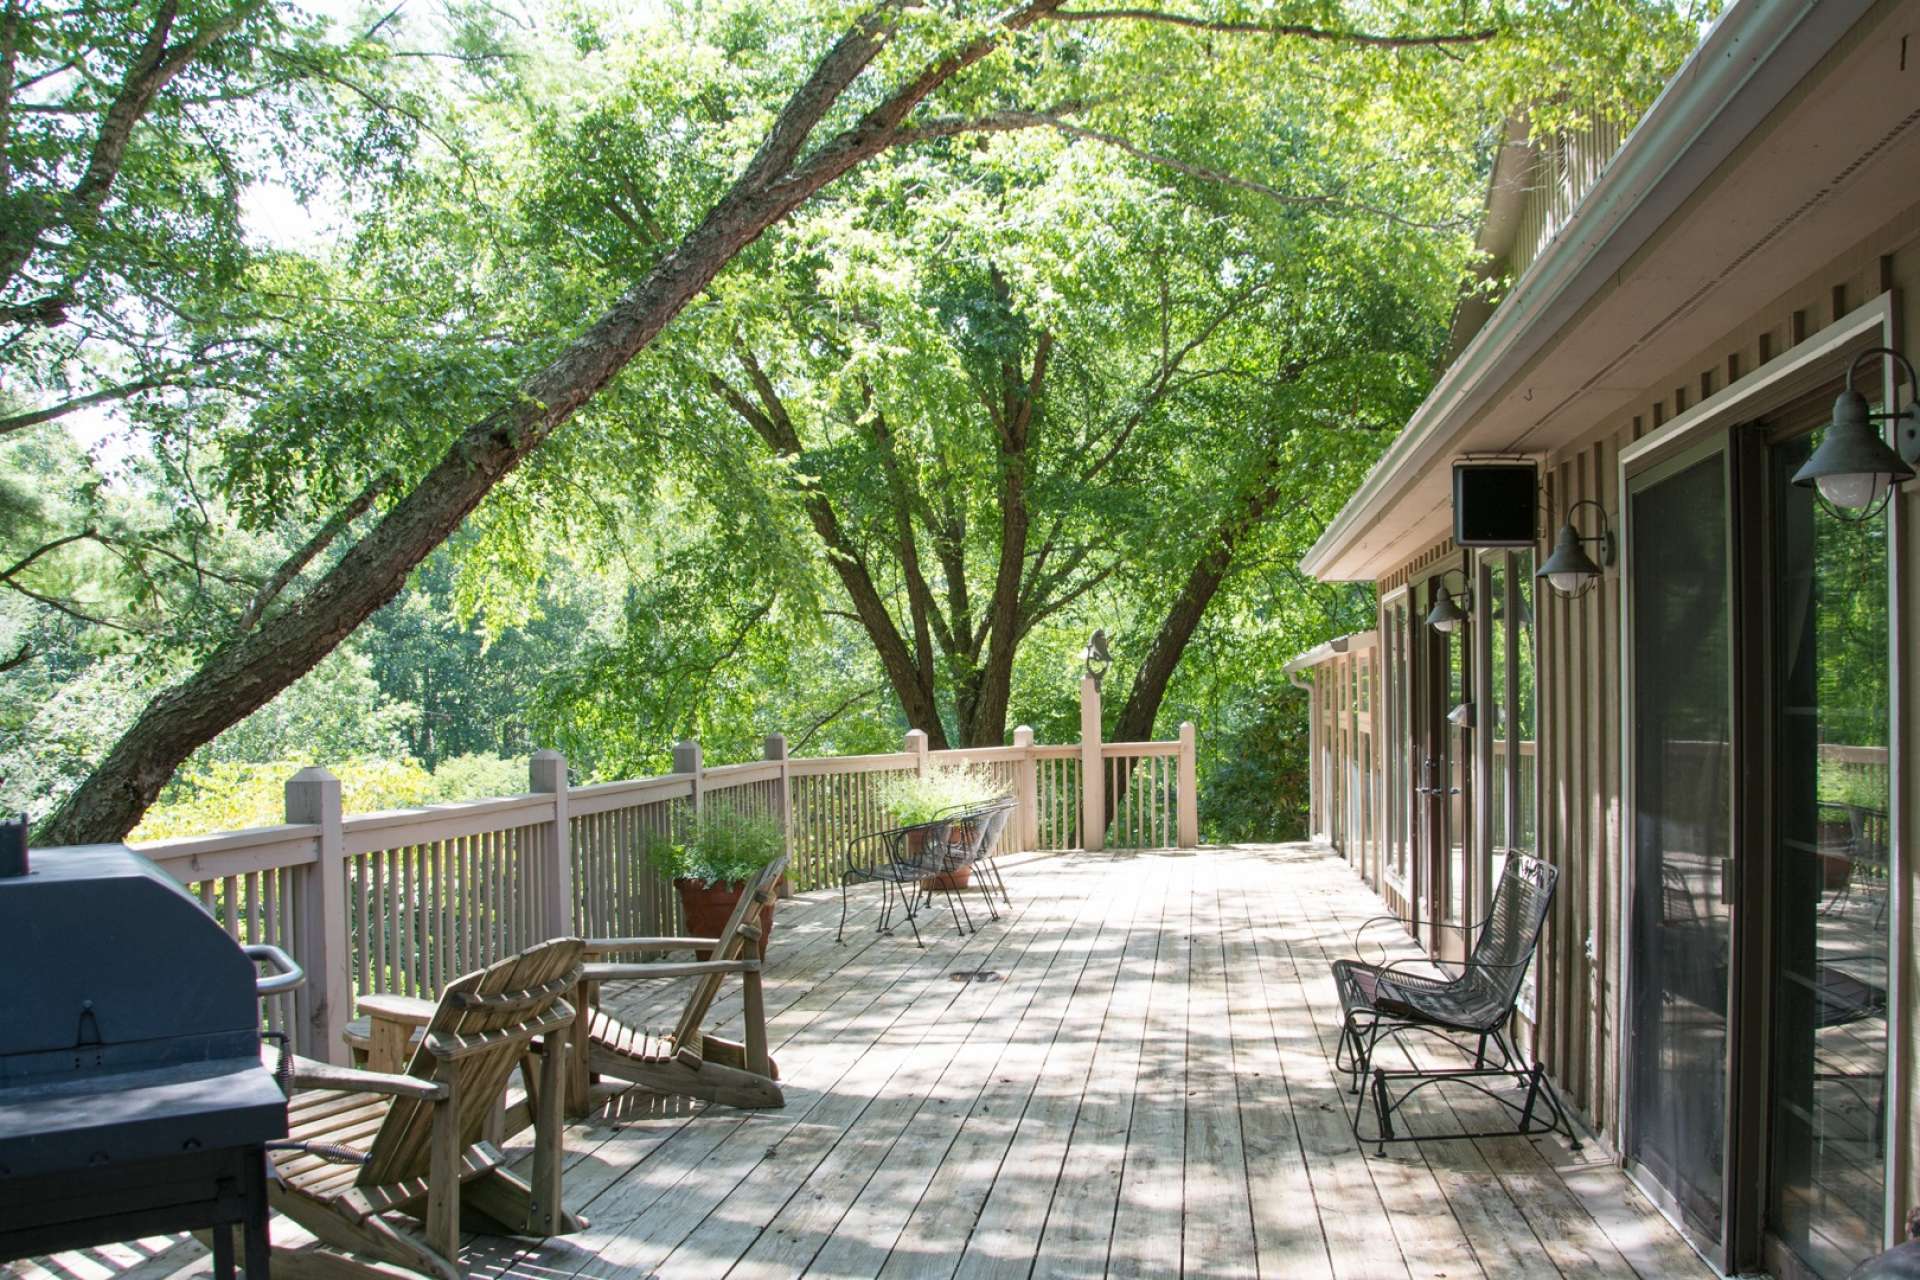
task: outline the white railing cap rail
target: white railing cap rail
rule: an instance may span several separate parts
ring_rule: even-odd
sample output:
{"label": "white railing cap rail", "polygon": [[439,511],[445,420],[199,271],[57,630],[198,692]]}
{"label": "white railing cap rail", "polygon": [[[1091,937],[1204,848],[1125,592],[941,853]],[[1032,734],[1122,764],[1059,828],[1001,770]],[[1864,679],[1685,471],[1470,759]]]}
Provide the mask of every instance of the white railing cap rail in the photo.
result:
{"label": "white railing cap rail", "polygon": [[282,824],[198,836],[171,838],[131,846],[172,875],[185,883],[311,863],[318,860],[320,828],[312,824]]}
{"label": "white railing cap rail", "polygon": [[720,789],[776,780],[780,777],[783,761],[752,761],[708,768],[703,771],[703,787],[708,790]]}
{"label": "white railing cap rail", "polygon": [[789,761],[791,776],[808,776],[831,773],[849,773],[909,769],[916,768],[919,757],[911,751],[860,756],[801,758]]}
{"label": "white railing cap rail", "polygon": [[1101,743],[1101,755],[1105,758],[1176,756],[1180,754],[1181,744],[1177,741],[1151,741],[1143,742]]}
{"label": "white railing cap rail", "polygon": [[960,765],[1018,761],[1027,758],[1032,748],[1013,746],[954,748],[930,753],[929,759],[944,765]]}
{"label": "white railing cap rail", "polygon": [[668,775],[653,778],[620,780],[569,788],[569,814],[576,817],[673,800],[690,799],[693,793],[693,782],[688,775]]}
{"label": "white railing cap rail", "polygon": [[553,796],[529,792],[522,795],[351,816],[343,821],[343,851],[348,856],[441,841],[551,821],[556,810]]}

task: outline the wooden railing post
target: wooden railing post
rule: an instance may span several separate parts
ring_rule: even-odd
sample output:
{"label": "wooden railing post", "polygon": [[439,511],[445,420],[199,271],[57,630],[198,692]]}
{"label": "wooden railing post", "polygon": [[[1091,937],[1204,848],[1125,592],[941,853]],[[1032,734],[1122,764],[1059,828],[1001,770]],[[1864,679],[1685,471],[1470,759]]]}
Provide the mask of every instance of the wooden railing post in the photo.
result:
{"label": "wooden railing post", "polygon": [[543,934],[549,939],[568,936],[575,932],[570,839],[569,790],[567,761],[557,750],[545,749],[534,753],[529,764],[531,792],[553,795],[554,812],[544,845],[542,864],[537,871],[538,881],[544,890]]}
{"label": "wooden railing post", "polygon": [[285,821],[318,826],[318,859],[308,867],[299,891],[293,938],[295,958],[306,970],[307,982],[295,995],[295,1049],[302,1055],[340,1065],[346,1063],[346,1048],[341,1035],[351,1015],[350,975],[351,939],[345,888],[341,784],[325,767],[309,767],[298,772],[285,784]]}
{"label": "wooden railing post", "polygon": [[[768,734],[764,743],[764,759],[780,761],[780,772],[777,781],[777,819],[781,828],[784,846],[791,868],[794,856],[792,819],[791,770],[787,742],[783,733]],[[788,876],[783,875],[776,886],[780,897],[789,897],[793,894]]]}
{"label": "wooden railing post", "polygon": [[1102,714],[1099,682],[1089,674],[1083,677],[1081,685],[1082,848],[1095,851],[1103,849],[1106,823],[1104,764],[1102,757]]}
{"label": "wooden railing post", "polygon": [[1039,820],[1037,763],[1034,754],[1034,730],[1029,726],[1021,725],[1014,730],[1013,746],[1022,753],[1016,763],[1016,786],[1017,812],[1019,819],[1019,851],[1030,851],[1037,848],[1039,842],[1038,829]]}
{"label": "wooden railing post", "polygon": [[928,737],[924,730],[910,729],[905,736],[904,750],[915,756],[915,766],[917,774],[923,777],[929,772],[930,764],[928,748]]}
{"label": "wooden railing post", "polygon": [[687,740],[675,745],[672,750],[673,767],[675,775],[689,775],[691,782],[691,808],[697,820],[704,807],[704,775],[703,752],[699,742],[692,740]]}
{"label": "wooden railing post", "polygon": [[1181,848],[1193,848],[1199,846],[1199,830],[1197,804],[1196,730],[1192,722],[1182,722],[1179,729],[1178,784],[1178,837]]}

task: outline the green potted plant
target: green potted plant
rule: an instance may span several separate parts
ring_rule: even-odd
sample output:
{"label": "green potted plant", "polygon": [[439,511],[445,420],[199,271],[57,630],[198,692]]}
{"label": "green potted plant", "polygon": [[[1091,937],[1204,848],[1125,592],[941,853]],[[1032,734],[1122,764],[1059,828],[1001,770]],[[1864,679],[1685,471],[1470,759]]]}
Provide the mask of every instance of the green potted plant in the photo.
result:
{"label": "green potted plant", "polygon": [[[699,816],[685,840],[664,846],[660,855],[662,869],[671,876],[682,905],[687,934],[698,937],[717,937],[723,930],[751,878],[781,855],[786,841],[778,824],[765,817],[726,810],[711,810]],[[760,949],[763,958],[773,928],[774,904],[770,903],[762,911]]]}
{"label": "green potted plant", "polygon": [[[943,817],[952,817],[976,811],[1005,797],[1005,790],[983,769],[961,766],[936,766],[924,774],[901,775],[888,780],[879,787],[879,800],[902,827],[917,827]],[[970,884],[971,865],[963,866],[922,879],[923,887],[934,890],[959,890]],[[949,832],[949,839],[958,844],[971,839],[973,834],[967,823],[957,821]],[[916,831],[909,834],[908,851],[917,855],[923,847],[924,833]]]}

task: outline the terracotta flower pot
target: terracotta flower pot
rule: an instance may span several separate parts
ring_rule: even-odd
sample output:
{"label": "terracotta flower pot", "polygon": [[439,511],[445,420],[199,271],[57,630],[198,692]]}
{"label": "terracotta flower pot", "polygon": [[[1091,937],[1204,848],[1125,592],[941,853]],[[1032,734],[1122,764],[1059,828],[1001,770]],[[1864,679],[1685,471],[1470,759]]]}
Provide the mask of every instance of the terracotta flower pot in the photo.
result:
{"label": "terracotta flower pot", "polygon": [[[711,884],[696,879],[678,878],[674,882],[681,901],[687,934],[694,937],[718,937],[724,929],[746,887],[746,881],[723,882]],[[769,902],[762,910],[760,923],[761,935],[758,946],[759,957],[764,960],[773,928],[775,903]],[[703,960],[708,958],[711,949],[696,949],[696,955]]]}
{"label": "terracotta flower pot", "polygon": [[[966,889],[970,883],[972,868],[970,863],[933,876],[923,877],[920,884],[924,890],[943,892],[957,892]],[[970,845],[974,836],[971,824],[954,824],[949,831],[948,840],[952,845],[963,846]],[[924,833],[915,832],[910,839],[910,848],[915,839],[923,837]]]}

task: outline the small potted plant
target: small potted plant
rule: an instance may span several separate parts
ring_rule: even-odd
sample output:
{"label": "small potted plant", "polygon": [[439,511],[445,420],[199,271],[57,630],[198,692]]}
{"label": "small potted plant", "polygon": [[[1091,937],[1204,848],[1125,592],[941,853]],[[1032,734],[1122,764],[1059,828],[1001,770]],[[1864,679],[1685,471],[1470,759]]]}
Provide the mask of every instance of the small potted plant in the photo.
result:
{"label": "small potted plant", "polygon": [[[1003,799],[1006,793],[985,771],[976,768],[936,766],[924,775],[903,775],[884,782],[878,792],[882,804],[903,827],[918,827],[944,817],[960,817]],[[959,890],[969,885],[972,869],[970,863],[923,879],[922,886],[931,890]],[[964,844],[974,835],[968,823],[956,821],[947,835],[954,844]],[[924,833],[916,831],[909,834],[908,853],[917,854],[923,849]]]}
{"label": "small potted plant", "polygon": [[[712,810],[701,815],[686,840],[665,846],[661,853],[661,866],[672,878],[680,898],[688,934],[697,937],[719,937],[749,880],[783,853],[785,841],[779,825],[768,818],[725,810]],[[763,957],[773,928],[774,904],[769,902],[762,910],[760,948]]]}

